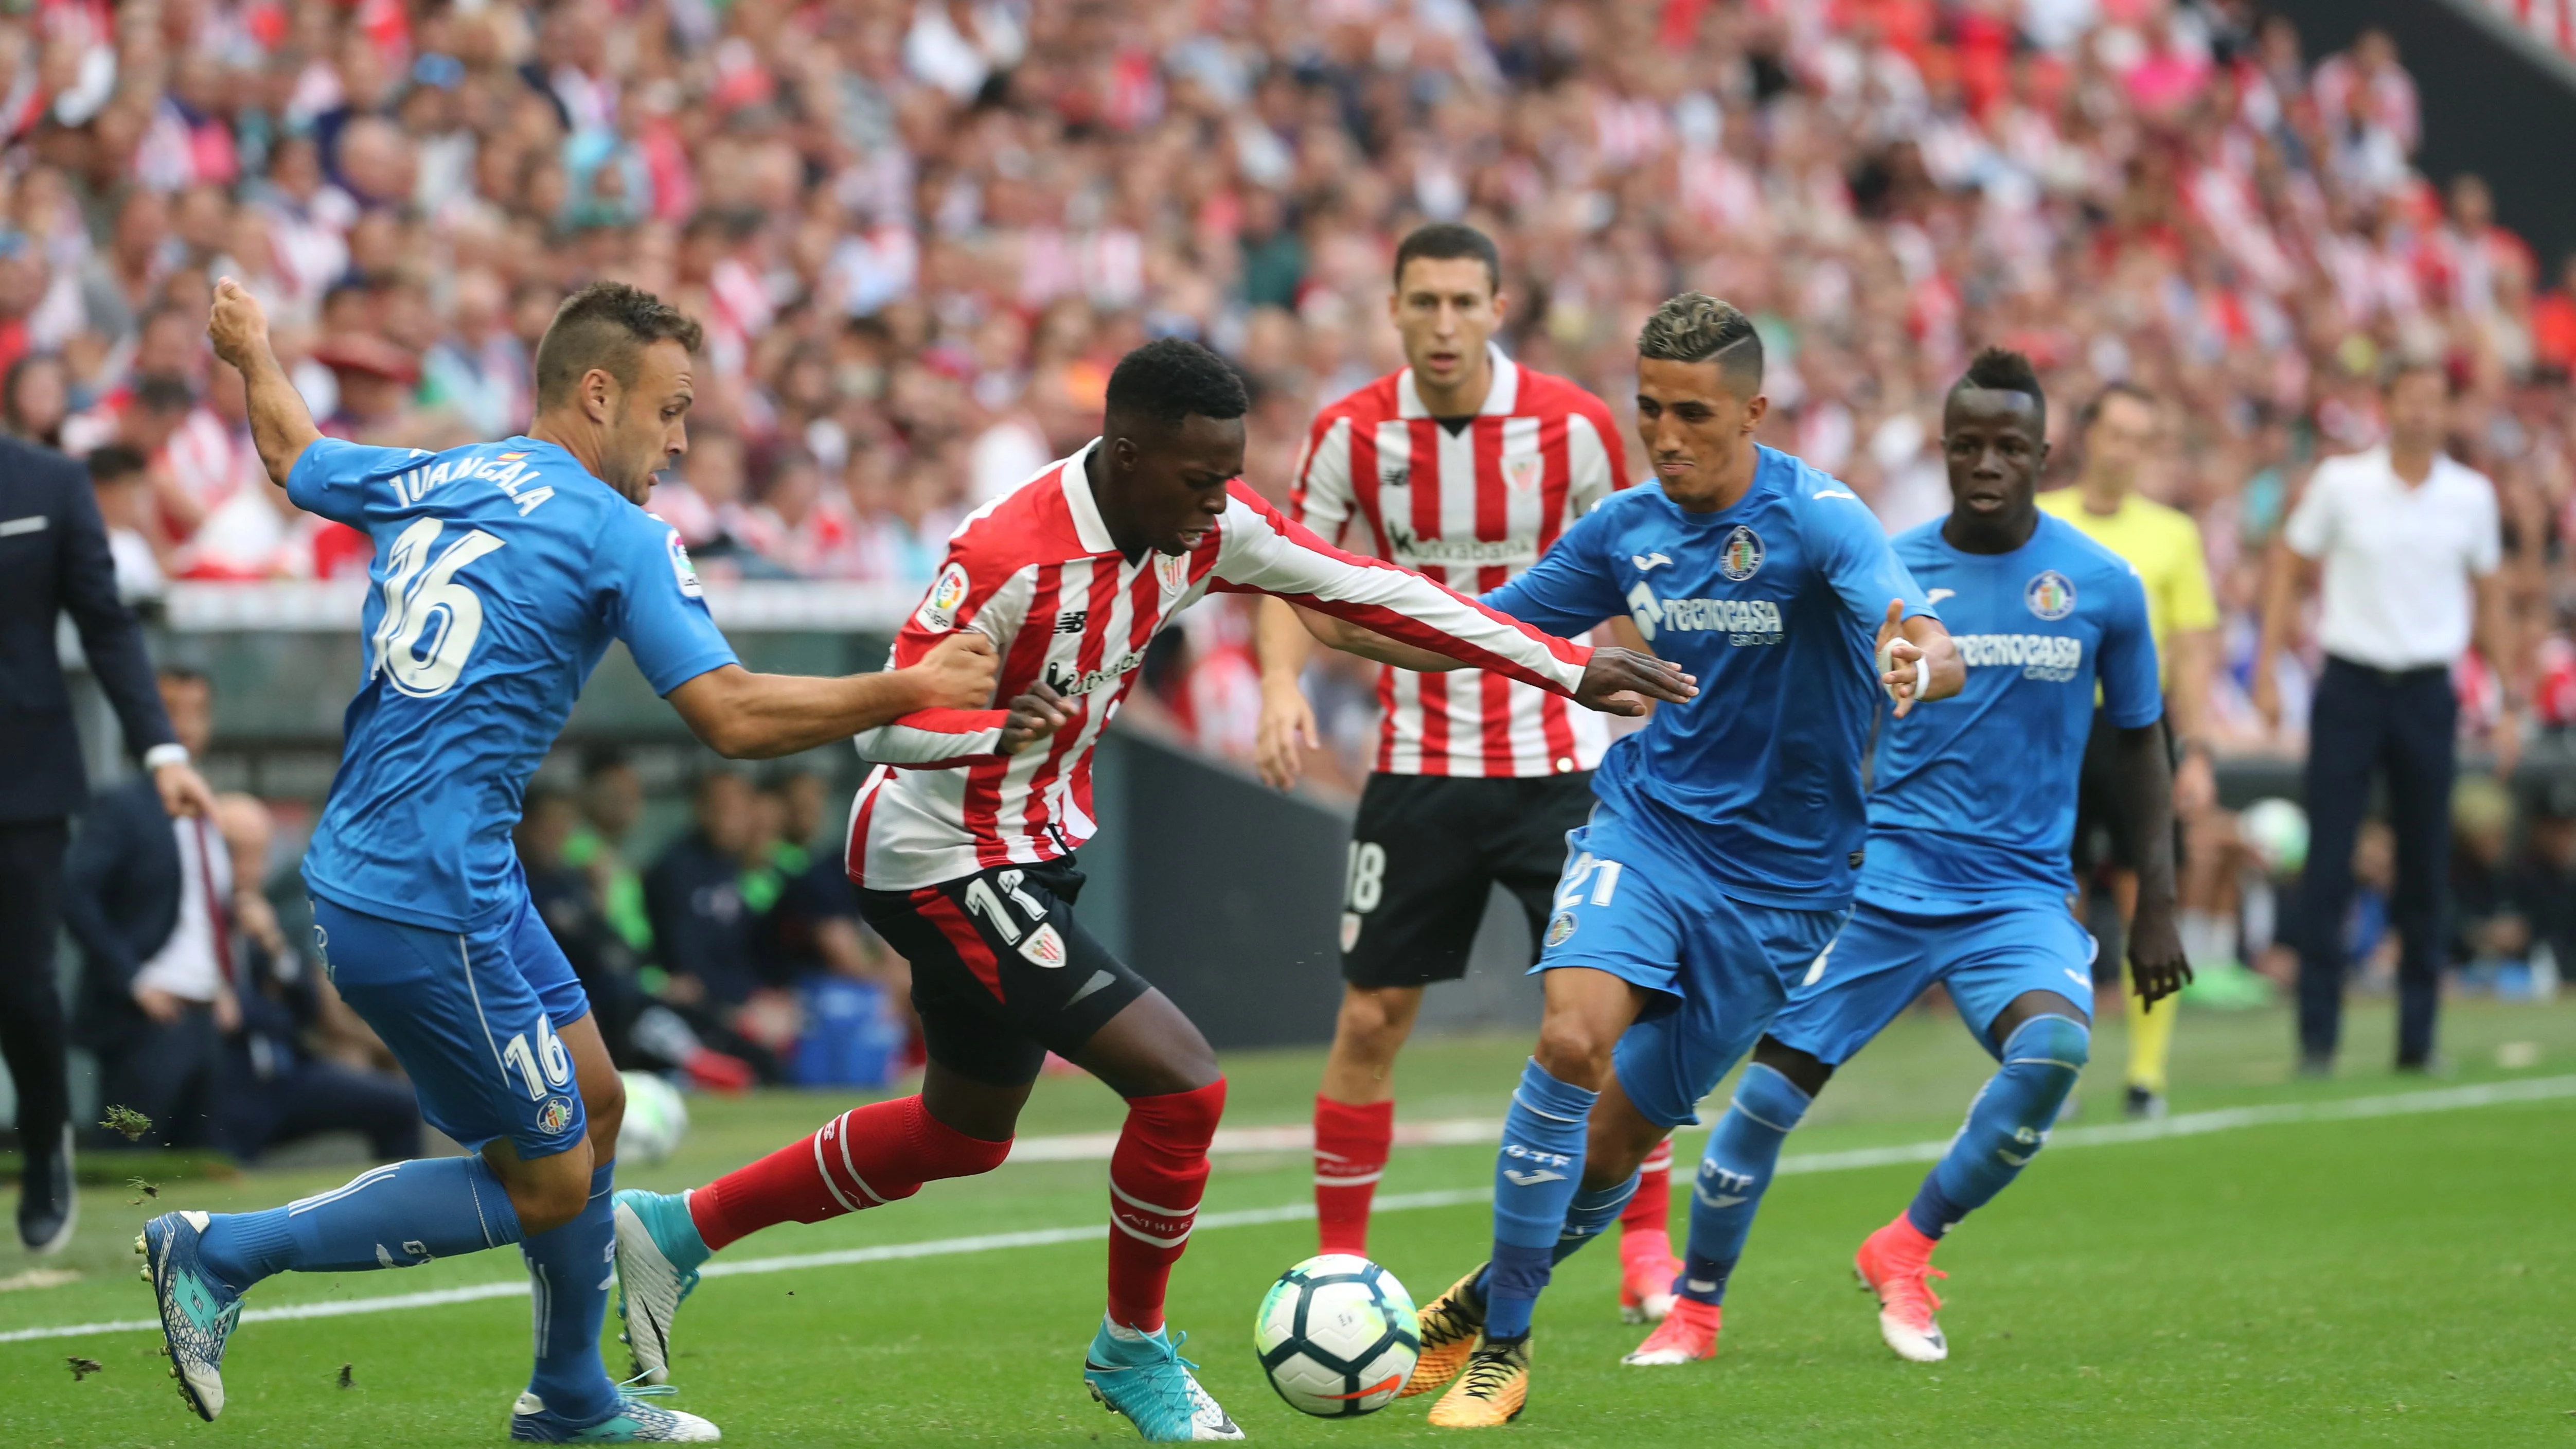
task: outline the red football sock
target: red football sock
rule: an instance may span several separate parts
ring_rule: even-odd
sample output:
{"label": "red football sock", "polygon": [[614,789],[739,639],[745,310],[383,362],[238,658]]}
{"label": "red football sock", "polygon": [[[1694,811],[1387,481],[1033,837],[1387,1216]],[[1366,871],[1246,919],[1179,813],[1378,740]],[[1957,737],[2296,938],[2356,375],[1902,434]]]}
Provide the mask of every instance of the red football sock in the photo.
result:
{"label": "red football sock", "polygon": [[1667,1139],[1652,1150],[1641,1165],[1638,1187],[1620,1218],[1623,1247],[1631,1236],[1648,1232],[1663,1240],[1665,1253],[1669,1256],[1670,1178],[1673,1156],[1671,1142]]}
{"label": "red football sock", "polygon": [[1108,1316],[1112,1322],[1147,1334],[1163,1327],[1167,1277],[1183,1252],[1194,1223],[1209,1169],[1207,1150],[1222,1113],[1227,1084],[1221,1079],[1192,1091],[1128,1099],[1129,1112],[1111,1161],[1112,1224],[1108,1260]]}
{"label": "red football sock", "polygon": [[1375,1189],[1391,1152],[1393,1102],[1352,1105],[1318,1095],[1314,1115],[1315,1193],[1321,1252],[1365,1256],[1370,1210]]}
{"label": "red football sock", "polygon": [[1636,1193],[1618,1216],[1618,1257],[1623,1266],[1640,1266],[1661,1275],[1672,1262],[1672,1139],[1656,1143],[1636,1172]]}
{"label": "red football sock", "polygon": [[972,1138],[935,1120],[918,1094],[852,1109],[817,1132],[690,1193],[690,1214],[709,1250],[718,1250],[756,1230],[785,1221],[814,1222],[911,1196],[928,1180],[976,1175],[994,1169],[1007,1157],[1011,1143]]}

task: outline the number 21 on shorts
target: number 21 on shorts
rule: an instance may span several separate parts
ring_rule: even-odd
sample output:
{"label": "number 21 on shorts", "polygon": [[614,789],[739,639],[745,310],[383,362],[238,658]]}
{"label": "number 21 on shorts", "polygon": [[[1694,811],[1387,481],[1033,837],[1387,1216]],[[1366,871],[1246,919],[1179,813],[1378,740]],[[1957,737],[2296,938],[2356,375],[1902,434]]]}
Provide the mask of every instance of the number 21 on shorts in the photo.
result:
{"label": "number 21 on shorts", "polygon": [[1577,855],[1570,861],[1561,878],[1555,901],[1558,910],[1569,910],[1587,902],[1586,884],[1589,883],[1588,904],[1605,907],[1612,904],[1624,867],[1618,862],[1598,859],[1587,851]]}

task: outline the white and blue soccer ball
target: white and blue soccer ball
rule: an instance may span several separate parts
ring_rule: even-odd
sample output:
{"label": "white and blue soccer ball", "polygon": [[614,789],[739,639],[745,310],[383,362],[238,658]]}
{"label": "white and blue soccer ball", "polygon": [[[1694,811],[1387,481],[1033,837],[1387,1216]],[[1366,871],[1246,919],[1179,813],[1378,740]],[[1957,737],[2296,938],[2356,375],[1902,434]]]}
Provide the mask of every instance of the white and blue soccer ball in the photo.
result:
{"label": "white and blue soccer ball", "polygon": [[1414,1369],[1419,1352],[1416,1307],[1401,1283],[1382,1266],[1357,1255],[1327,1254],[1307,1259],[1286,1271],[1262,1299],[1255,1326],[1255,1348],[1271,1385],[1292,1408],[1318,1417],[1353,1417],[1374,1412],[1398,1396]]}
{"label": "white and blue soccer ball", "polygon": [[661,1076],[630,1070],[621,1074],[626,1096],[617,1154],[621,1163],[655,1163],[668,1158],[684,1138],[690,1124],[683,1096]]}

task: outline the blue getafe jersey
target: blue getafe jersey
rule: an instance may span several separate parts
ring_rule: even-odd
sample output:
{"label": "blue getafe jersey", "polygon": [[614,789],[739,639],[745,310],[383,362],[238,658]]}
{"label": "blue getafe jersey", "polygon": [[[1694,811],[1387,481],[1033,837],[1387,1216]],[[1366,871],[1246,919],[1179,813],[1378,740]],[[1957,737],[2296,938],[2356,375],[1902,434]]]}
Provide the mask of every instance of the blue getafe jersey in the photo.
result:
{"label": "blue getafe jersey", "polygon": [[2154,722],[2162,713],[2157,657],[2148,625],[2144,587],[2132,566],[2061,519],[2042,513],[2037,531],[2021,548],[2001,555],[1966,554],[1944,541],[1938,519],[1898,538],[1895,551],[1937,602],[1967,668],[1961,695],[1923,705],[1881,731],[1872,789],[1864,896],[1885,891],[1958,903],[2018,897],[2062,898],[2073,886],[2069,856],[2081,765],[2092,723],[2097,681],[2109,720],[2131,729]]}
{"label": "blue getafe jersey", "polygon": [[616,494],[557,445],[518,437],[444,452],[366,447],[327,438],[310,445],[292,469],[287,491],[299,507],[368,532],[376,545],[363,621],[367,675],[345,715],[343,757],[303,866],[306,883],[318,894],[354,910],[437,929],[468,930],[515,903],[521,889],[511,839],[525,789],[612,638],[623,640],[657,694],[736,659],[709,615],[677,532]]}
{"label": "blue getafe jersey", "polygon": [[1838,909],[1849,901],[1865,829],[1861,765],[1879,691],[1874,663],[1875,635],[1890,600],[1903,600],[1908,617],[1934,612],[1867,506],[1839,481],[1786,454],[1765,447],[1750,491],[1732,507],[1716,513],[1685,512],[1658,485],[1615,493],[1565,533],[1536,566],[1482,601],[1552,633],[1574,634],[1624,611],[1658,654],[1697,676],[1701,693],[1686,705],[1659,705],[1645,728],[1613,743],[1595,777],[1595,795],[1649,824],[1680,858],[1700,865],[1716,888],[1754,904],[1796,909]]}

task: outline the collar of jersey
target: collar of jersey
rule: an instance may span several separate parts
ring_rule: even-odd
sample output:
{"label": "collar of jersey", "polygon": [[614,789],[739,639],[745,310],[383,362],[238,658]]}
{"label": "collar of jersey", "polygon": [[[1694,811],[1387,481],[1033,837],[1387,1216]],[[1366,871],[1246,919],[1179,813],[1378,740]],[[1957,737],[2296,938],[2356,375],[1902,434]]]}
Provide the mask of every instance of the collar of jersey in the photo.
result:
{"label": "collar of jersey", "polygon": [[[1478,410],[1478,416],[1510,416],[1517,405],[1518,367],[1494,342],[1488,341],[1487,352],[1493,376],[1484,401]],[[1401,371],[1397,386],[1398,416],[1403,419],[1424,419],[1432,416],[1421,400],[1415,386],[1413,369],[1409,366]]]}
{"label": "collar of jersey", "polygon": [[1099,445],[1096,437],[1059,465],[1059,482],[1080,546],[1090,554],[1115,553],[1117,549],[1089,487],[1086,469],[1087,456]]}

